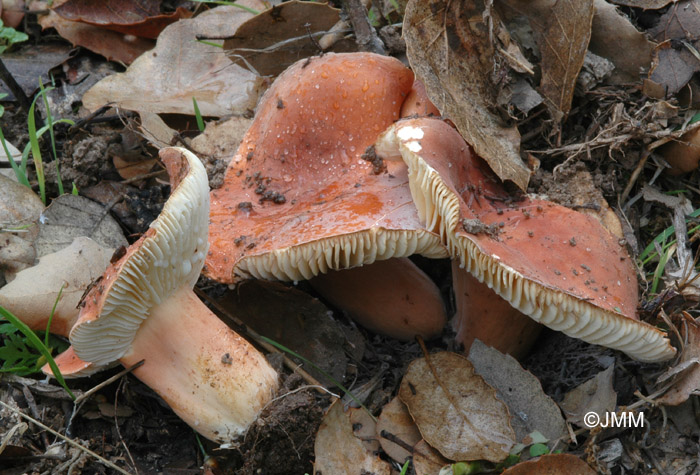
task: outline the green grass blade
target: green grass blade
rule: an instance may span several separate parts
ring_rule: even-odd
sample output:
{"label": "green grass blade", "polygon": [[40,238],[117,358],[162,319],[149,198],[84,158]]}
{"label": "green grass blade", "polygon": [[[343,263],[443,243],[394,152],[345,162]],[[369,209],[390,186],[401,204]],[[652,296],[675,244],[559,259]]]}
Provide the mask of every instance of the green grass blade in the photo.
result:
{"label": "green grass blade", "polygon": [[43,203],[46,204],[45,180],[42,157],[39,145],[34,113],[37,99],[40,97],[37,95],[32,102],[28,115],[28,124],[29,144],[34,162],[38,183],[39,183],[40,197]]}
{"label": "green grass blade", "polygon": [[17,178],[19,183],[30,188],[31,188],[25,172],[23,172],[18,164],[14,160],[7,146],[5,138],[0,126],[0,141],[10,164]]}
{"label": "green grass blade", "polygon": [[[648,263],[652,258],[656,257],[655,244],[661,244],[665,241],[670,237],[674,235],[675,231],[675,226],[670,226],[663,231],[653,239],[651,243],[645,248],[639,256],[639,260],[644,264]],[[700,216],[700,208],[695,210],[687,216],[686,223],[689,218],[696,218]]]}
{"label": "green grass blade", "polygon": [[54,376],[59,383],[67,392],[72,399],[75,400],[75,396],[68,387],[64,379],[49,350],[34,332],[24,323],[3,307],[0,305],[0,315],[7,320],[21,332],[35,347],[46,359],[51,369]]}
{"label": "green grass blade", "polygon": [[199,131],[202,132],[204,131],[205,127],[203,119],[195,97],[192,97],[196,120]]}
{"label": "green grass blade", "polygon": [[654,273],[651,287],[650,291],[652,295],[656,295],[659,284],[662,275],[669,258],[672,252],[670,247],[661,257],[657,265],[656,269]]}
{"label": "green grass blade", "polygon": [[44,343],[47,348],[49,347],[49,339],[50,329],[57,305],[62,295],[62,293],[66,285],[65,281],[61,286],[58,293],[57,297],[53,305],[49,318],[45,332],[45,339]]}
{"label": "green grass blade", "polygon": [[39,81],[40,87],[40,94],[44,103],[46,111],[46,124],[49,128],[53,157],[56,164],[57,182],[59,194],[60,195],[64,194],[63,184],[60,175],[60,170],[55,140],[54,125],[46,93],[54,88],[52,87],[44,88],[43,82],[40,77]]}

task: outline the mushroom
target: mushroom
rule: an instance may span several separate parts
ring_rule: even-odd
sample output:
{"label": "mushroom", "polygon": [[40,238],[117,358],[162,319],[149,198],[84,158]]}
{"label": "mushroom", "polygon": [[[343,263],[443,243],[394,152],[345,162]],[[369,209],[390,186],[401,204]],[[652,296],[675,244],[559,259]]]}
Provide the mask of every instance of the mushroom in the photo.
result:
{"label": "mushroom", "polygon": [[677,176],[697,169],[700,162],[700,127],[697,127],[692,130],[684,134],[677,140],[672,141],[659,148],[659,152],[671,167],[667,169],[668,175]]}
{"label": "mushroom", "polygon": [[460,260],[460,265],[516,308],[536,321],[576,338],[620,350],[641,361],[662,361],[674,357],[675,351],[662,331],[638,320],[636,313],[637,299],[637,282],[634,266],[622,245],[593,218],[550,202],[524,196],[514,198],[508,193],[483,160],[477,157],[458,133],[439,119],[411,119],[394,124],[379,139],[375,147],[377,155],[388,161],[402,160],[408,165],[411,190],[420,216],[427,228],[442,235],[451,255]]}
{"label": "mushroom", "polygon": [[171,178],[172,192],[161,213],[142,237],[128,248],[123,256],[109,267],[101,280],[92,287],[83,300],[80,316],[70,333],[73,353],[62,356],[63,371],[81,367],[81,361],[100,366],[116,360],[128,367],[145,360],[133,373],[162,397],[177,415],[206,438],[219,442],[228,442],[243,434],[271,398],[277,387],[277,373],[256,349],[217,318],[195,295],[193,287],[199,276],[207,250],[209,192],[206,171],[197,157],[182,148],[167,148],[159,152]]}
{"label": "mushroom", "polygon": [[[406,257],[416,253],[432,258],[446,257],[447,253],[438,235],[425,229],[420,222],[410,194],[405,164],[401,163],[384,164],[368,150],[381,132],[399,118],[401,107],[413,84],[413,73],[396,59],[369,53],[327,54],[297,62],[278,77],[259,104],[255,119],[228,167],[223,186],[211,192],[210,247],[204,271],[208,277],[229,284],[251,277],[292,281],[306,279],[335,270],[357,267],[392,258]],[[427,288],[427,295],[414,295],[415,300],[433,304],[427,317],[436,319],[428,327],[442,327],[446,319],[442,303],[434,298],[438,291],[434,286],[413,286],[411,292]],[[404,322],[396,321],[397,331],[403,335],[406,330]],[[386,319],[387,315],[380,313],[366,319]],[[383,326],[390,329],[393,325],[384,321]]]}
{"label": "mushroom", "polygon": [[408,258],[396,258],[382,261],[377,261],[370,265],[320,274],[309,281],[313,288],[335,307],[343,309],[357,322],[369,330],[401,340],[410,341],[418,335],[428,340],[441,334],[446,321],[444,305],[439,289],[429,276]]}
{"label": "mushroom", "polygon": [[483,283],[459,265],[459,259],[452,259],[452,284],[455,301],[455,313],[452,320],[452,325],[456,333],[456,340],[462,344],[468,354],[473,341],[477,339],[503,353],[507,353],[518,359],[525,357],[533,345],[543,326],[521,312]]}

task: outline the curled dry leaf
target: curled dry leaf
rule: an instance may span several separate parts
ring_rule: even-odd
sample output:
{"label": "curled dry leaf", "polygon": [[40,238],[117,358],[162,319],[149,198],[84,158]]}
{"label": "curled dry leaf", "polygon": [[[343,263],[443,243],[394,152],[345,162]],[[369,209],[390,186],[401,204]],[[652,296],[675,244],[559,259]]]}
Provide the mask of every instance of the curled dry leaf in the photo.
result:
{"label": "curled dry leaf", "polygon": [[506,458],[515,442],[515,434],[509,423],[510,416],[507,408],[496,396],[496,391],[477,374],[469,360],[455,353],[443,352],[415,360],[410,364],[400,386],[399,397],[406,404],[424,439],[448,459],[466,461],[485,459],[497,463]]}
{"label": "curled dry leaf", "polygon": [[[425,85],[430,99],[446,117],[453,121],[464,138],[489,165],[502,180],[511,180],[524,191],[527,187],[530,175],[519,154],[520,136],[516,128],[508,125],[494,112],[497,102],[498,91],[493,82],[493,76],[506,72],[495,69],[497,54],[493,44],[492,32],[484,19],[485,8],[483,2],[473,0],[456,2],[413,0],[407,5],[403,32],[406,42],[408,59],[415,73]],[[507,35],[494,11],[490,11],[490,20],[499,30],[499,37]]]}
{"label": "curled dry leaf", "polygon": [[77,306],[88,285],[102,275],[109,264],[114,249],[105,249],[88,237],[77,237],[71,245],[59,251],[42,257],[37,265],[19,272],[14,280],[0,289],[0,304],[33,329],[45,329],[54,304],[62,288],[61,297],[57,304],[50,332],[66,336],[79,314]]}
{"label": "curled dry leaf", "polygon": [[472,363],[477,373],[481,375],[488,384],[496,389],[499,397],[508,407],[511,417],[510,421],[519,442],[529,434],[536,430],[551,440],[567,435],[567,428],[559,408],[553,400],[545,394],[539,381],[534,375],[522,368],[516,359],[487,346],[477,339],[472,345],[469,354],[469,359]]}
{"label": "curled dry leaf", "polygon": [[155,39],[166,26],[182,18],[188,18],[192,15],[188,10],[180,7],[170,14],[160,14],[160,0],[105,0],[97,2],[93,0],[70,0],[53,7],[53,11],[60,15],[63,19],[89,24],[109,30],[145,38]]}
{"label": "curled dry leaf", "polygon": [[102,206],[82,196],[64,194],[53,201],[51,205],[44,210],[39,220],[39,232],[35,245],[37,256],[40,257],[60,250],[72,244],[76,237],[85,236],[89,237],[102,246],[108,248],[115,249],[128,244],[118,223],[110,216],[109,211]]}
{"label": "curled dry leaf", "polygon": [[[263,85],[262,79],[237,65],[233,65],[220,48],[204,44],[196,41],[197,36],[204,32],[210,35],[218,29],[220,37],[232,34],[242,22],[251,17],[250,13],[235,7],[228,6],[212,9],[193,19],[182,20],[167,27],[159,37],[155,48],[135,61],[125,72],[107,77],[91,88],[83,97],[83,105],[92,112],[107,103],[113,103],[122,108],[141,112],[194,114],[192,98],[196,99],[202,115],[217,117],[230,114],[241,114],[254,108]],[[258,5],[258,0],[248,0],[248,5]]]}
{"label": "curled dry leaf", "polygon": [[[395,397],[387,404],[383,408],[378,420],[376,428],[376,433],[383,450],[390,457],[399,464],[403,464],[407,458],[411,456],[411,451],[407,450],[421,440],[421,435],[406,406],[399,397]],[[394,441],[399,441],[402,443],[398,444]]]}
{"label": "curled dry leaf", "polygon": [[38,22],[44,31],[49,28],[55,28],[61,37],[67,40],[74,46],[81,46],[102,56],[111,61],[118,61],[126,64],[130,64],[143,53],[154,47],[154,41],[103,29],[99,27],[65,19],[60,16],[52,10],[48,10],[48,15],[39,15]]}
{"label": "curled dry leaf", "polygon": [[659,382],[664,382],[675,376],[676,379],[671,387],[657,402],[665,405],[676,406],[681,404],[687,400],[691,395],[700,394],[700,324],[697,322],[688,322],[685,326],[685,334],[687,342],[684,347],[679,363],[665,372],[659,379]]}
{"label": "curled dry leaf", "polygon": [[33,244],[39,229],[34,225],[44,208],[43,204],[37,195],[29,188],[18,183],[0,174],[0,276],[3,271],[7,280],[15,273],[32,265],[35,259],[35,252]]}
{"label": "curled dry leaf", "polygon": [[[321,38],[314,33],[329,31],[340,19],[339,11],[327,4],[293,0],[279,4],[248,20],[237,29],[235,35],[224,42],[224,49],[234,63],[250,69],[258,74],[276,76],[289,66],[298,60],[319,53],[319,47],[310,37]],[[345,43],[336,43],[329,51],[340,52],[349,50],[342,47]]]}
{"label": "curled dry leaf", "polygon": [[572,475],[594,475],[596,472],[580,458],[570,454],[548,454],[535,459],[520,463],[502,472],[502,475],[528,475],[532,474],[545,475],[559,475],[563,474]]}
{"label": "curled dry leaf", "polygon": [[391,471],[391,466],[376,455],[368,451],[363,441],[356,437],[354,433],[349,413],[344,411],[342,400],[336,400],[327,411],[317,433],[314,448],[315,454],[314,473],[324,475],[354,475],[360,473],[371,473],[375,475],[389,475]]}
{"label": "curled dry leaf", "polygon": [[420,440],[413,448],[413,465],[416,475],[436,475],[440,473],[441,468],[450,463],[450,461],[446,459],[436,450],[432,447],[424,440]]}

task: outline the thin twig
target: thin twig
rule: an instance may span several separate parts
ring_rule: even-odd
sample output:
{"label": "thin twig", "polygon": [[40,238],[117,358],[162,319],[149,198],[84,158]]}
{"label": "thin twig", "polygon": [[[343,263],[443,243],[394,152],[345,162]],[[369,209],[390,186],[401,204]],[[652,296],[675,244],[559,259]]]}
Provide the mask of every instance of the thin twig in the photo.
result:
{"label": "thin twig", "polygon": [[[33,416],[38,420],[41,416],[37,408],[35,400],[29,389],[26,385],[22,385],[22,391],[26,401],[31,411]],[[50,445],[48,437],[44,431],[41,434],[44,445],[45,451]]]}
{"label": "thin twig", "polygon": [[97,391],[117,380],[126,374],[127,374],[144,364],[145,360],[142,360],[127,368],[97,385],[84,393],[75,399],[74,404],[77,405],[83,400],[93,394]]}
{"label": "thin twig", "polygon": [[98,454],[69,438],[27,415],[2,401],[0,401],[0,405],[10,410],[19,416],[31,422],[41,428],[47,431],[71,445],[83,451],[96,459],[105,465],[124,475],[131,475],[131,474],[113,463],[107,460]]}
{"label": "thin twig", "polygon": [[385,55],[386,51],[374,28],[370,23],[367,14],[367,10],[360,0],[343,0],[343,4],[344,8],[347,13],[354,30],[356,38],[356,42],[360,50]]}
{"label": "thin twig", "polygon": [[[20,85],[17,82],[13,75],[7,68],[1,58],[0,60],[0,78],[8,87],[24,111],[28,114],[31,107],[31,102]],[[40,123],[39,119],[36,123]]]}

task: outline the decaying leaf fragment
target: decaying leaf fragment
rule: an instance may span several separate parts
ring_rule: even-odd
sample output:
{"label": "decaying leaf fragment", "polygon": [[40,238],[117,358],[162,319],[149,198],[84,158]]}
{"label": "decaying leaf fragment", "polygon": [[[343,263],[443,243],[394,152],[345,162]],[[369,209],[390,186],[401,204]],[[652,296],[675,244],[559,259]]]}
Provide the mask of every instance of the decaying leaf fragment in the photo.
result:
{"label": "decaying leaf fragment", "polygon": [[679,363],[665,372],[659,379],[659,382],[664,382],[674,377],[677,378],[672,386],[657,402],[667,405],[676,406],[683,403],[693,394],[700,394],[700,323],[689,321],[685,327],[686,341]]}
{"label": "decaying leaf fragment", "polygon": [[486,8],[484,0],[472,0],[457,2],[413,0],[407,5],[403,32],[406,42],[409,61],[415,73],[425,85],[430,98],[444,116],[453,121],[464,138],[489,165],[502,180],[510,180],[523,190],[527,189],[530,173],[519,155],[520,135],[515,127],[507,125],[496,112],[498,89],[494,82],[499,80],[499,76],[506,73],[504,66],[506,62],[496,51],[494,42],[508,33],[502,28],[496,12]]}
{"label": "decaying leaf fragment", "polygon": [[[411,454],[403,445],[413,446],[422,439],[419,431],[405,405],[399,397],[395,397],[387,404],[383,407],[376,426],[377,435],[383,450],[394,460],[402,465]],[[397,439],[405,444],[396,444]]]}
{"label": "decaying leaf fragment", "polygon": [[472,364],[463,356],[450,352],[443,352],[414,360],[409,366],[400,386],[399,396],[408,408],[424,439],[448,459],[461,461],[482,460],[497,462],[506,458],[515,442],[515,434],[509,423],[510,417],[507,407],[496,396],[496,391],[474,372]]}
{"label": "decaying leaf fragment", "polygon": [[[137,59],[125,72],[107,77],[91,88],[83,97],[83,106],[92,111],[108,103],[113,103],[122,108],[141,112],[194,114],[192,97],[196,98],[201,115],[218,117],[230,114],[242,114],[255,106],[262,87],[262,79],[237,65],[233,65],[220,48],[196,42],[197,35],[204,33],[211,35],[215,25],[222,36],[233,33],[241,23],[251,16],[249,12],[230,6],[225,6],[210,10],[193,19],[182,20],[167,27],[159,37],[155,48]],[[248,0],[248,4],[257,3],[257,0]]]}
{"label": "decaying leaf fragment", "polygon": [[608,82],[614,84],[640,81],[642,69],[649,69],[655,44],[634,26],[628,17],[620,12],[617,8],[604,0],[594,0],[595,11],[589,47],[590,51],[611,61],[616,66]]}
{"label": "decaying leaf fragment", "polygon": [[391,471],[391,466],[376,455],[368,451],[364,442],[355,435],[349,412],[345,412],[342,400],[336,400],[327,411],[317,432],[314,449],[315,453],[314,474],[331,475],[354,475],[360,473],[371,473],[377,475],[389,475]]}
{"label": "decaying leaf fragment", "polygon": [[35,224],[44,207],[40,199],[31,189],[16,182],[0,174],[0,276],[4,273],[8,276],[34,264],[35,252],[33,244],[38,232],[38,228]]}
{"label": "decaying leaf fragment", "polygon": [[617,401],[617,394],[613,389],[614,363],[605,370],[600,372],[594,377],[586,381],[570,391],[565,395],[564,399],[560,404],[569,421],[582,427],[587,427],[585,423],[585,418],[586,413],[593,412],[597,413],[599,417],[604,418],[606,413],[614,412]]}
{"label": "decaying leaf fragment", "polygon": [[450,461],[444,458],[438,451],[433,448],[424,440],[420,440],[413,448],[413,465],[416,475],[435,475],[440,473],[441,468],[449,464]]}

